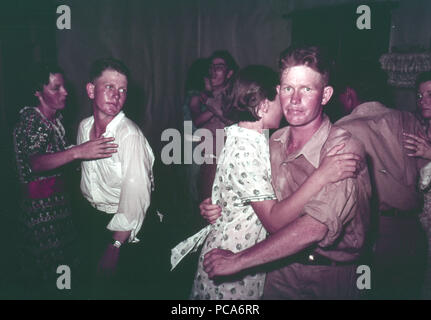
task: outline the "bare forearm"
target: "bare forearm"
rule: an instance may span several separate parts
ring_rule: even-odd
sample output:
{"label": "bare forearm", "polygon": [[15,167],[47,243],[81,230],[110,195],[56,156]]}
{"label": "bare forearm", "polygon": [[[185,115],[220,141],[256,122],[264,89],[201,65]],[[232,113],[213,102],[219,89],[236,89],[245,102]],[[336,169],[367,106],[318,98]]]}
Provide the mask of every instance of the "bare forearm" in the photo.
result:
{"label": "bare forearm", "polygon": [[271,233],[276,232],[299,217],[305,205],[310,199],[313,196],[321,190],[325,184],[317,175],[311,175],[298,190],[288,197],[281,201],[274,204],[271,210],[267,225],[267,230]]}
{"label": "bare forearm", "polygon": [[232,121],[224,117],[222,113],[214,113],[215,118],[216,117],[225,124],[231,124],[232,122]]}
{"label": "bare forearm", "polygon": [[78,157],[74,146],[71,148],[60,152],[49,154],[34,155],[30,158],[30,162],[31,168],[34,172],[39,172],[51,170],[55,169],[73,161]]}
{"label": "bare forearm", "polygon": [[214,116],[221,120],[223,123],[227,124],[231,124],[232,122],[232,121],[224,117],[222,110],[215,107],[209,104],[207,104],[207,108],[213,115]]}
{"label": "bare forearm", "polygon": [[118,144],[111,143],[114,139],[113,137],[103,138],[104,137],[98,139],[89,141],[72,147],[66,150],[50,154],[40,154],[32,156],[30,160],[31,169],[36,172],[45,171],[55,169],[75,160],[80,159],[98,159],[110,157],[117,152]]}
{"label": "bare forearm", "polygon": [[233,121],[224,117],[225,116],[220,116],[219,118],[225,125],[226,126],[233,124]]}
{"label": "bare forearm", "polygon": [[192,117],[193,121],[196,126],[197,127],[201,127],[212,118],[213,118],[214,114],[209,111],[204,111],[204,112],[194,115],[192,115]]}
{"label": "bare forearm", "polygon": [[208,111],[201,111],[201,100],[199,96],[195,96],[191,98],[190,104],[189,106],[193,122],[194,123],[196,127],[201,127],[207,122],[214,116],[212,112]]}
{"label": "bare forearm", "polygon": [[129,239],[131,232],[131,231],[114,231],[113,234],[113,239],[122,242],[120,243],[124,243]]}
{"label": "bare forearm", "polygon": [[327,231],[327,227],[321,223],[309,216],[305,215],[267,238],[267,239],[241,252],[237,253],[237,262],[240,266],[241,270],[274,261],[294,254],[303,250],[311,245],[323,239]]}

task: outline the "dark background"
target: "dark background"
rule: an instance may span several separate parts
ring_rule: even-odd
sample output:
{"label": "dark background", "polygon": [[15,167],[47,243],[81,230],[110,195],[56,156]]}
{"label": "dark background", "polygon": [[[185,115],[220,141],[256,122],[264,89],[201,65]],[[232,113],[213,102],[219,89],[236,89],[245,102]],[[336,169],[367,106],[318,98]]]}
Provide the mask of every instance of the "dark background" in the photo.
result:
{"label": "dark background", "polygon": [[[12,130],[20,109],[29,103],[31,96],[27,83],[29,67],[36,62],[54,60],[65,70],[69,92],[68,103],[64,113],[64,122],[70,141],[74,142],[79,121],[90,114],[89,104],[84,90],[89,67],[93,60],[102,57],[113,56],[124,61],[132,71],[129,95],[125,110],[126,114],[142,128],[156,155],[155,173],[157,186],[153,201],[158,210],[165,214],[164,222],[160,223],[154,217],[148,220],[145,227],[148,236],[145,240],[155,248],[150,254],[160,254],[168,264],[169,248],[195,231],[203,224],[200,218],[189,208],[180,165],[163,165],[160,160],[160,152],[163,146],[159,137],[164,129],[182,127],[182,108],[187,70],[196,59],[209,56],[213,50],[224,49],[230,51],[241,67],[251,64],[264,64],[276,69],[279,52],[293,43],[313,42],[327,47],[339,63],[360,60],[378,61],[380,56],[396,47],[408,52],[430,50],[431,30],[431,2],[426,0],[376,1],[365,3],[347,0],[307,1],[281,0],[160,0],[94,0],[90,1],[78,0],[55,1],[51,0],[7,0],[0,3],[0,127],[1,141],[0,192],[1,196],[0,217],[2,253],[0,260],[0,297],[11,298],[20,294],[12,292],[16,267],[14,243],[19,236],[16,220],[17,205],[19,201],[19,189],[14,168]],[[154,298],[186,298],[195,268],[194,260],[190,259],[173,274],[163,270],[156,277],[169,277],[161,282],[170,282],[170,293],[161,288]],[[394,108],[414,110],[414,92],[412,88],[393,88],[395,96]],[[356,7],[361,4],[370,4],[372,16],[372,30],[358,30],[356,26]],[[57,8],[62,3],[71,8],[71,30],[56,30]],[[77,170],[72,167],[70,185],[79,197]],[[336,103],[327,106],[327,112],[335,119],[339,116]]]}

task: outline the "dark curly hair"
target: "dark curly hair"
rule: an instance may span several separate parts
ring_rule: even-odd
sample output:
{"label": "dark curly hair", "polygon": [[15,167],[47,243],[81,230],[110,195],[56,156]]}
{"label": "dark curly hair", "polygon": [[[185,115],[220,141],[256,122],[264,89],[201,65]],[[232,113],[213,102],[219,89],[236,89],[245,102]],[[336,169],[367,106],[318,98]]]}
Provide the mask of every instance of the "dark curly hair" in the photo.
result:
{"label": "dark curly hair", "polygon": [[344,64],[339,66],[340,69],[336,75],[336,82],[335,86],[338,94],[344,92],[347,87],[354,89],[360,102],[373,101],[378,101],[388,106],[391,104],[391,97],[390,90],[387,84],[387,76],[386,72],[382,70],[378,62],[370,61],[357,61]]}
{"label": "dark curly hair", "polygon": [[425,82],[431,81],[431,69],[430,71],[426,71],[419,74],[416,79],[415,86],[416,90],[418,90],[420,85]]}
{"label": "dark curly hair", "polygon": [[64,71],[54,62],[48,61],[46,62],[38,63],[31,66],[28,70],[28,81],[25,85],[29,91],[25,94],[23,98],[23,102],[27,105],[37,105],[39,102],[38,98],[35,95],[36,92],[43,92],[43,85],[48,85],[50,80],[50,75],[61,74],[65,78]]}
{"label": "dark curly hair", "polygon": [[60,74],[64,76],[64,72],[59,66],[54,63],[48,62],[44,63],[38,64],[32,66],[30,72],[30,84],[33,95],[37,91],[41,92],[44,85],[48,85],[50,80],[50,74]]}

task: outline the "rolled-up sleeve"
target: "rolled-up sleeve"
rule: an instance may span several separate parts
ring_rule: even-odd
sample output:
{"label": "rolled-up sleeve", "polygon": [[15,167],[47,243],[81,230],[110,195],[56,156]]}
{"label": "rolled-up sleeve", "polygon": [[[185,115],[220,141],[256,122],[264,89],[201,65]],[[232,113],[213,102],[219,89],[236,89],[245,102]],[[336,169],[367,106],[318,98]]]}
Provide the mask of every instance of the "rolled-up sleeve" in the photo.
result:
{"label": "rolled-up sleeve", "polygon": [[355,205],[357,202],[357,187],[355,182],[352,178],[347,180],[329,185],[305,205],[304,212],[320,222],[326,225],[328,231],[324,238],[317,244],[322,247],[331,246],[340,235],[345,224],[353,218],[354,214],[356,214]]}
{"label": "rolled-up sleeve", "polygon": [[143,135],[137,134],[130,134],[119,143],[121,148],[120,153],[121,166],[123,174],[119,204],[117,213],[113,217],[108,225],[108,229],[112,231],[132,231],[128,242],[139,242],[136,236],[142,225],[148,208],[150,204],[150,200],[153,183],[152,169],[154,161],[154,156],[150,146]]}
{"label": "rolled-up sleeve", "polygon": [[[326,186],[307,203],[304,208],[304,212],[325,225],[328,230],[325,236],[318,244],[321,247],[327,247],[333,245],[344,231],[344,227],[358,215],[365,214],[362,212],[366,206],[360,201],[368,201],[370,190],[368,171],[365,162],[365,155],[363,146],[357,141],[353,139],[341,141],[335,141],[326,147],[327,151],[335,145],[342,143],[346,143],[345,148],[338,153],[353,152],[361,156],[363,160],[361,168],[357,178],[353,179],[349,178]],[[326,155],[322,155],[321,160]]]}

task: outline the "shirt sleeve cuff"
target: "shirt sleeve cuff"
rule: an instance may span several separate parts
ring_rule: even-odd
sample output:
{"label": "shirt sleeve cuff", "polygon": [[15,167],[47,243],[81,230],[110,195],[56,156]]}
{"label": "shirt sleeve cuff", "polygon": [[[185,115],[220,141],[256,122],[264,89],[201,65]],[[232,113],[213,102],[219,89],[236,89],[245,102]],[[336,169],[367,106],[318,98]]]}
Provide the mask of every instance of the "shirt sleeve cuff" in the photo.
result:
{"label": "shirt sleeve cuff", "polygon": [[107,227],[109,230],[114,231],[131,231],[131,234],[129,238],[129,242],[139,242],[139,238],[136,238],[138,221],[134,220],[133,221],[129,221],[125,215],[121,213],[118,213],[113,216]]}
{"label": "shirt sleeve cuff", "polygon": [[310,200],[304,208],[304,212],[327,227],[328,231],[325,236],[318,244],[321,247],[327,247],[333,244],[338,237],[341,231],[342,226],[338,218],[324,213],[329,212],[334,208],[329,207],[327,203],[321,201],[315,200]]}
{"label": "shirt sleeve cuff", "polygon": [[234,206],[243,206],[250,205],[252,201],[253,202],[257,202],[269,200],[275,200],[277,199],[275,195],[273,194],[266,194],[266,195],[243,197],[238,200],[241,201],[237,204],[234,204]]}

